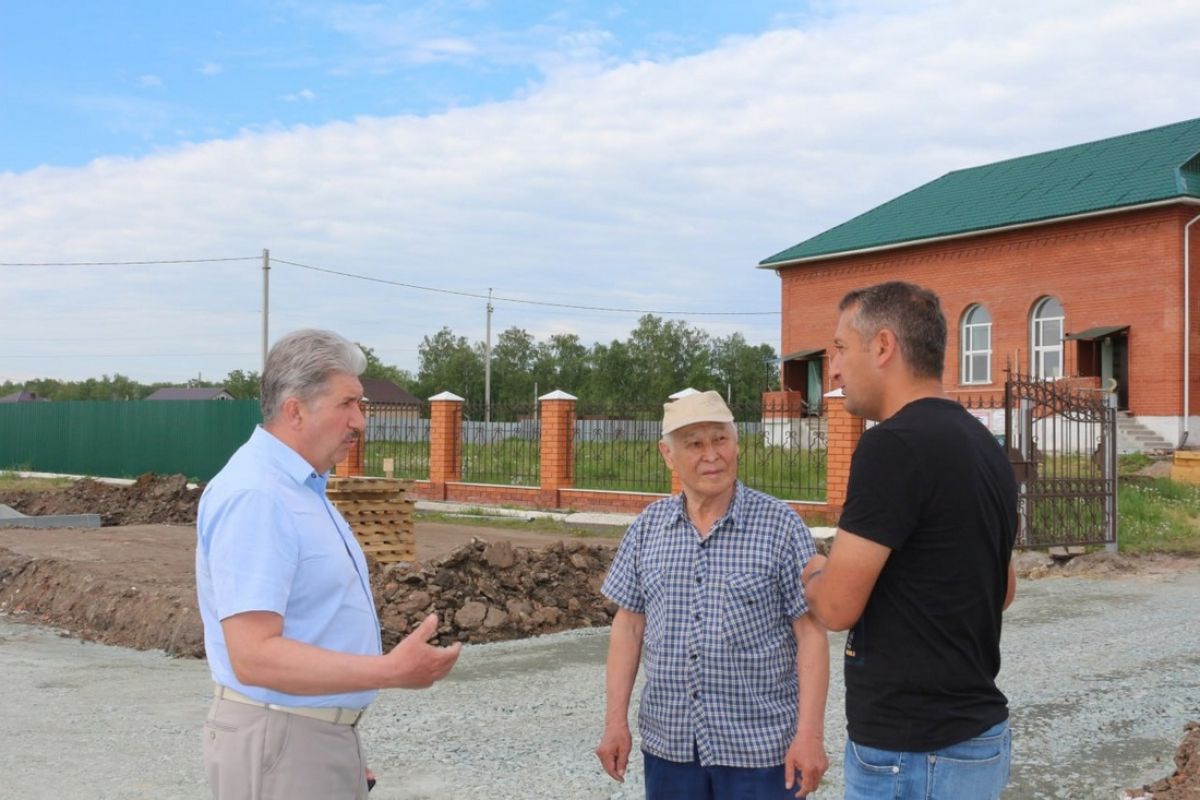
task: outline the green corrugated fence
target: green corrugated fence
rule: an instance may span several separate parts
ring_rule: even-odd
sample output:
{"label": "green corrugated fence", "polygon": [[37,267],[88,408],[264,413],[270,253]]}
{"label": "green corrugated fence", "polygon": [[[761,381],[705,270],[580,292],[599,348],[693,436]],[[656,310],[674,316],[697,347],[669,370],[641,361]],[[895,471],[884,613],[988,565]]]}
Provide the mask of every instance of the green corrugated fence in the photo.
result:
{"label": "green corrugated fence", "polygon": [[149,471],[161,474],[181,473],[194,480],[208,481],[218,471],[261,421],[261,409],[257,400],[226,401],[85,401],[0,404],[0,468],[110,477],[133,477]]}

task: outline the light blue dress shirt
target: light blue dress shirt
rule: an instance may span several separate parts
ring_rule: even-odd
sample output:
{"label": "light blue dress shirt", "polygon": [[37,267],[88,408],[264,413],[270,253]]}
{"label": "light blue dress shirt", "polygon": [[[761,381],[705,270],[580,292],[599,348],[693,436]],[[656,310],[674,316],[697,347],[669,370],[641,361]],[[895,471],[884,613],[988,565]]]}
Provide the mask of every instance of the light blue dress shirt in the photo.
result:
{"label": "light blue dress shirt", "polygon": [[233,673],[220,621],[246,611],[271,611],[284,617],[283,637],[344,653],[375,655],[381,654],[380,631],[364,555],[347,523],[324,495],[329,474],[318,475],[304,458],[260,426],[205,488],[198,508],[196,570],[198,600],[204,627],[207,658],[214,681],[262,702],[291,706],[366,708],[377,691],[311,696],[294,695],[240,683]]}

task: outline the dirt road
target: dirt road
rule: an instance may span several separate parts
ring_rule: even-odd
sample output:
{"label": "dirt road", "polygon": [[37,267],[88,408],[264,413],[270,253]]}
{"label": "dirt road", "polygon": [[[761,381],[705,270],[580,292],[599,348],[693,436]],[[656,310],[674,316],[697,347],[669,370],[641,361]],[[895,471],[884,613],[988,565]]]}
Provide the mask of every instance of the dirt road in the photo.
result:
{"label": "dirt road", "polygon": [[[1001,685],[1010,698],[1014,731],[1013,782],[1005,796],[1014,799],[1116,800],[1121,790],[1171,773],[1171,757],[1186,721],[1200,716],[1200,626],[1195,625],[1195,598],[1200,595],[1200,571],[1159,578],[1049,579],[1024,584],[1005,620]],[[370,761],[381,778],[372,800],[452,800],[487,797],[521,800],[631,800],[642,795],[641,764],[635,758],[623,793],[601,773],[591,754],[603,716],[605,630],[587,630],[520,641],[468,646],[452,676],[429,692],[384,692],[363,721],[363,734]],[[0,616],[0,795],[31,800],[200,800],[207,796],[200,761],[199,734],[210,685],[205,662],[74,641],[45,628],[14,624]],[[832,769],[814,800],[841,797],[840,766],[844,732],[838,635],[831,642],[833,673],[826,727]]]}

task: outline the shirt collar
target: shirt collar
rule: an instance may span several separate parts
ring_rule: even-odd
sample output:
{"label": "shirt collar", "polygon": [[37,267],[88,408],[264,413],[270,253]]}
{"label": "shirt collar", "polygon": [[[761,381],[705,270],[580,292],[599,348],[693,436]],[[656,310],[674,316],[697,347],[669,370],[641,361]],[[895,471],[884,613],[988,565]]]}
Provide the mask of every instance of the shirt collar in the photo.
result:
{"label": "shirt collar", "polygon": [[[735,522],[739,518],[744,496],[745,488],[740,480],[735,480],[733,497],[727,510],[715,523],[712,530],[714,533],[728,522]],[[674,513],[678,520],[691,524],[686,512],[685,495],[681,490],[680,494],[672,497],[676,507]]]}
{"label": "shirt collar", "polygon": [[299,484],[313,483],[323,493],[328,479],[328,472],[319,475],[311,465],[297,452],[259,424],[255,429],[250,440],[254,447],[268,456],[287,475]]}

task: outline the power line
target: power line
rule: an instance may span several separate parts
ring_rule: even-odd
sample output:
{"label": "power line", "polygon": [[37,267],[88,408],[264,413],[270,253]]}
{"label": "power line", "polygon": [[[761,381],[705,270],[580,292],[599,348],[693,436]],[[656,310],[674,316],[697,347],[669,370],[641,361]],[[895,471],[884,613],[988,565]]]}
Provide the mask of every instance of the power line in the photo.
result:
{"label": "power line", "polygon": [[[491,300],[513,303],[561,308],[618,313],[699,316],[753,316],[780,315],[780,311],[744,311],[722,312],[636,309],[593,306],[503,297],[491,295]],[[486,294],[419,285],[294,262],[273,257],[270,261],[313,271],[377,283],[425,291],[488,300],[490,295]]]}
{"label": "power line", "polygon": [[[693,311],[641,309],[585,305],[497,296],[491,298],[496,301],[537,306],[627,314],[651,314],[689,316],[778,316],[780,311]],[[145,260],[55,262],[0,262],[0,267],[56,267],[166,265],[258,261],[260,256],[241,257]],[[488,294],[414,284],[312,265],[272,257],[272,262],[337,276],[417,290],[487,300]]]}
{"label": "power line", "polygon": [[43,354],[0,354],[0,358],[23,359],[77,358],[156,358],[173,357],[171,358],[250,356],[256,353],[244,352],[225,352],[221,353],[205,352],[192,352],[188,353],[71,353],[63,354],[59,353]]}
{"label": "power line", "polygon": [[172,264],[190,264],[260,260],[259,256],[246,257],[214,258],[130,261],[103,261],[81,262],[0,262],[0,266],[11,267],[108,266],[149,265]]}

